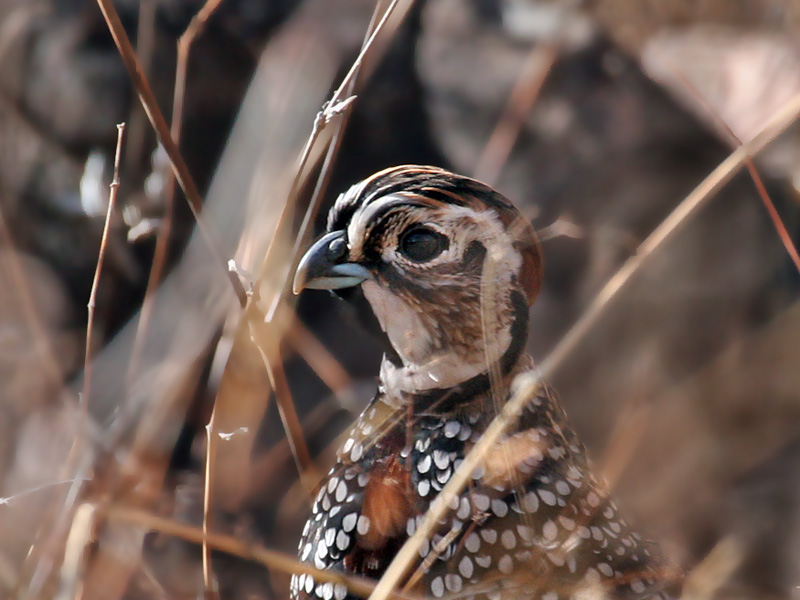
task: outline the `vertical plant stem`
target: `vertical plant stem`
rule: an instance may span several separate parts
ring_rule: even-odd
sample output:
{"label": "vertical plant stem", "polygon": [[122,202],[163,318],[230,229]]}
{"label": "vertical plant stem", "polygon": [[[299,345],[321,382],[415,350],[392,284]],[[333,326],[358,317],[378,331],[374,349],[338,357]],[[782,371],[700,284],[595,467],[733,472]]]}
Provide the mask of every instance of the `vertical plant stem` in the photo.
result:
{"label": "vertical plant stem", "polygon": [[217,439],[215,423],[216,406],[212,411],[206,430],[207,440],[204,485],[202,528],[203,532],[202,549],[202,564],[204,584],[206,596],[216,597],[217,593],[211,563],[211,551],[207,542],[211,525],[211,509],[213,488],[211,484],[213,480]]}
{"label": "vertical plant stem", "polygon": [[125,130],[125,123],[117,124],[118,134],[114,159],[113,176],[110,187],[107,212],[100,244],[99,253],[89,299],[87,306],[88,312],[84,364],[84,382],[80,403],[81,409],[85,417],[88,416],[88,407],[91,388],[92,365],[91,365],[94,318],[97,293],[107,245],[111,219],[114,211],[118,189],[120,184],[119,177],[122,143]]}

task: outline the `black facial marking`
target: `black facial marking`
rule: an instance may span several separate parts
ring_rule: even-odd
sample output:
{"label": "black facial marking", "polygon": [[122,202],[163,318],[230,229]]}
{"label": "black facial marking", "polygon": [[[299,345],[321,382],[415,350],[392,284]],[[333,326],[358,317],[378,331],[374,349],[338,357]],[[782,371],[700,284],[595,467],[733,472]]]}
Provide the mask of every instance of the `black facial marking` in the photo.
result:
{"label": "black facial marking", "polygon": [[422,303],[433,303],[437,301],[437,296],[441,292],[434,287],[426,287],[418,284],[413,278],[402,272],[395,265],[390,263],[381,262],[374,265],[373,268],[377,274],[377,279],[382,280],[384,285],[389,288],[395,290],[397,294],[401,294],[415,298]]}
{"label": "black facial marking", "polygon": [[473,271],[476,267],[482,268],[483,263],[486,255],[486,247],[480,242],[476,240],[469,244],[464,254],[462,262],[464,272]]}

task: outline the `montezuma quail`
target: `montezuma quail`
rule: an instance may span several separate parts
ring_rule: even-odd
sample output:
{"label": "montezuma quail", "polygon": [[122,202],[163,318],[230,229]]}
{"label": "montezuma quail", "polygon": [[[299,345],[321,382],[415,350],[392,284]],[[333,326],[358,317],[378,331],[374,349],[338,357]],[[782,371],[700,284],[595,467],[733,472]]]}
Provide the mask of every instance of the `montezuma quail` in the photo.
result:
{"label": "montezuma quail", "polygon": [[[329,214],[328,231],[302,258],[295,280],[295,293],[305,288],[341,290],[359,285],[389,343],[381,366],[379,391],[347,435],[336,464],[321,485],[299,546],[299,558],[316,567],[378,578],[495,415],[517,375],[534,367],[525,351],[529,306],[537,295],[541,277],[540,249],[532,227],[503,196],[482,183],[433,167],[405,166],[381,171],[342,194]],[[410,592],[437,598],[598,599],[670,598],[671,573],[655,546],[643,541],[621,517],[601,482],[590,473],[585,453],[556,398],[546,388],[530,403],[517,424],[476,472],[433,538],[422,548],[416,576],[411,575]],[[292,580],[292,598],[348,599],[345,586],[315,581],[310,575],[295,575]]]}

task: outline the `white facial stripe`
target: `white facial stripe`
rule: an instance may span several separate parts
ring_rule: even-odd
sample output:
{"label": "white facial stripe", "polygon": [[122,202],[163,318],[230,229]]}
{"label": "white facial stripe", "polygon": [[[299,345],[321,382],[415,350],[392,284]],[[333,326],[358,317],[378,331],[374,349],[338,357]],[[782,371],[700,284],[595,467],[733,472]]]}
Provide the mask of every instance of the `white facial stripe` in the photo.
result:
{"label": "white facial stripe", "polygon": [[399,195],[388,195],[372,202],[355,213],[350,221],[347,232],[351,257],[358,258],[362,257],[363,250],[363,246],[368,228],[373,224],[375,215],[382,211],[388,206],[401,202],[407,201]]}

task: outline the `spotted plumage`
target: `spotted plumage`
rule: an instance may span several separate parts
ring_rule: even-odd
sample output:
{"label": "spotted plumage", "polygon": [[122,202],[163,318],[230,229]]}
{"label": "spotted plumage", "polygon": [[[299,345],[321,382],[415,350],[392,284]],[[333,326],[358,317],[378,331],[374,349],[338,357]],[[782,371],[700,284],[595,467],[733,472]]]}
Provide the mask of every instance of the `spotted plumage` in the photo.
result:
{"label": "spotted plumage", "polygon": [[[509,396],[516,376],[534,367],[525,352],[529,307],[539,290],[541,258],[534,231],[507,200],[486,185],[436,168],[409,166],[382,171],[342,194],[329,215],[328,234],[309,250],[298,269],[295,286],[340,290],[360,285],[388,342],[378,393],[348,433],[335,465],[321,485],[299,545],[299,558],[317,567],[377,578],[420,523],[426,511]],[[519,421],[493,449],[420,552],[418,563],[404,584],[412,591],[435,598],[582,600],[668,598],[675,574],[652,544],[643,541],[621,517],[602,483],[591,474],[584,450],[552,392],[546,387],[527,407]],[[299,574],[292,579],[292,598],[349,599],[347,588]]]}

